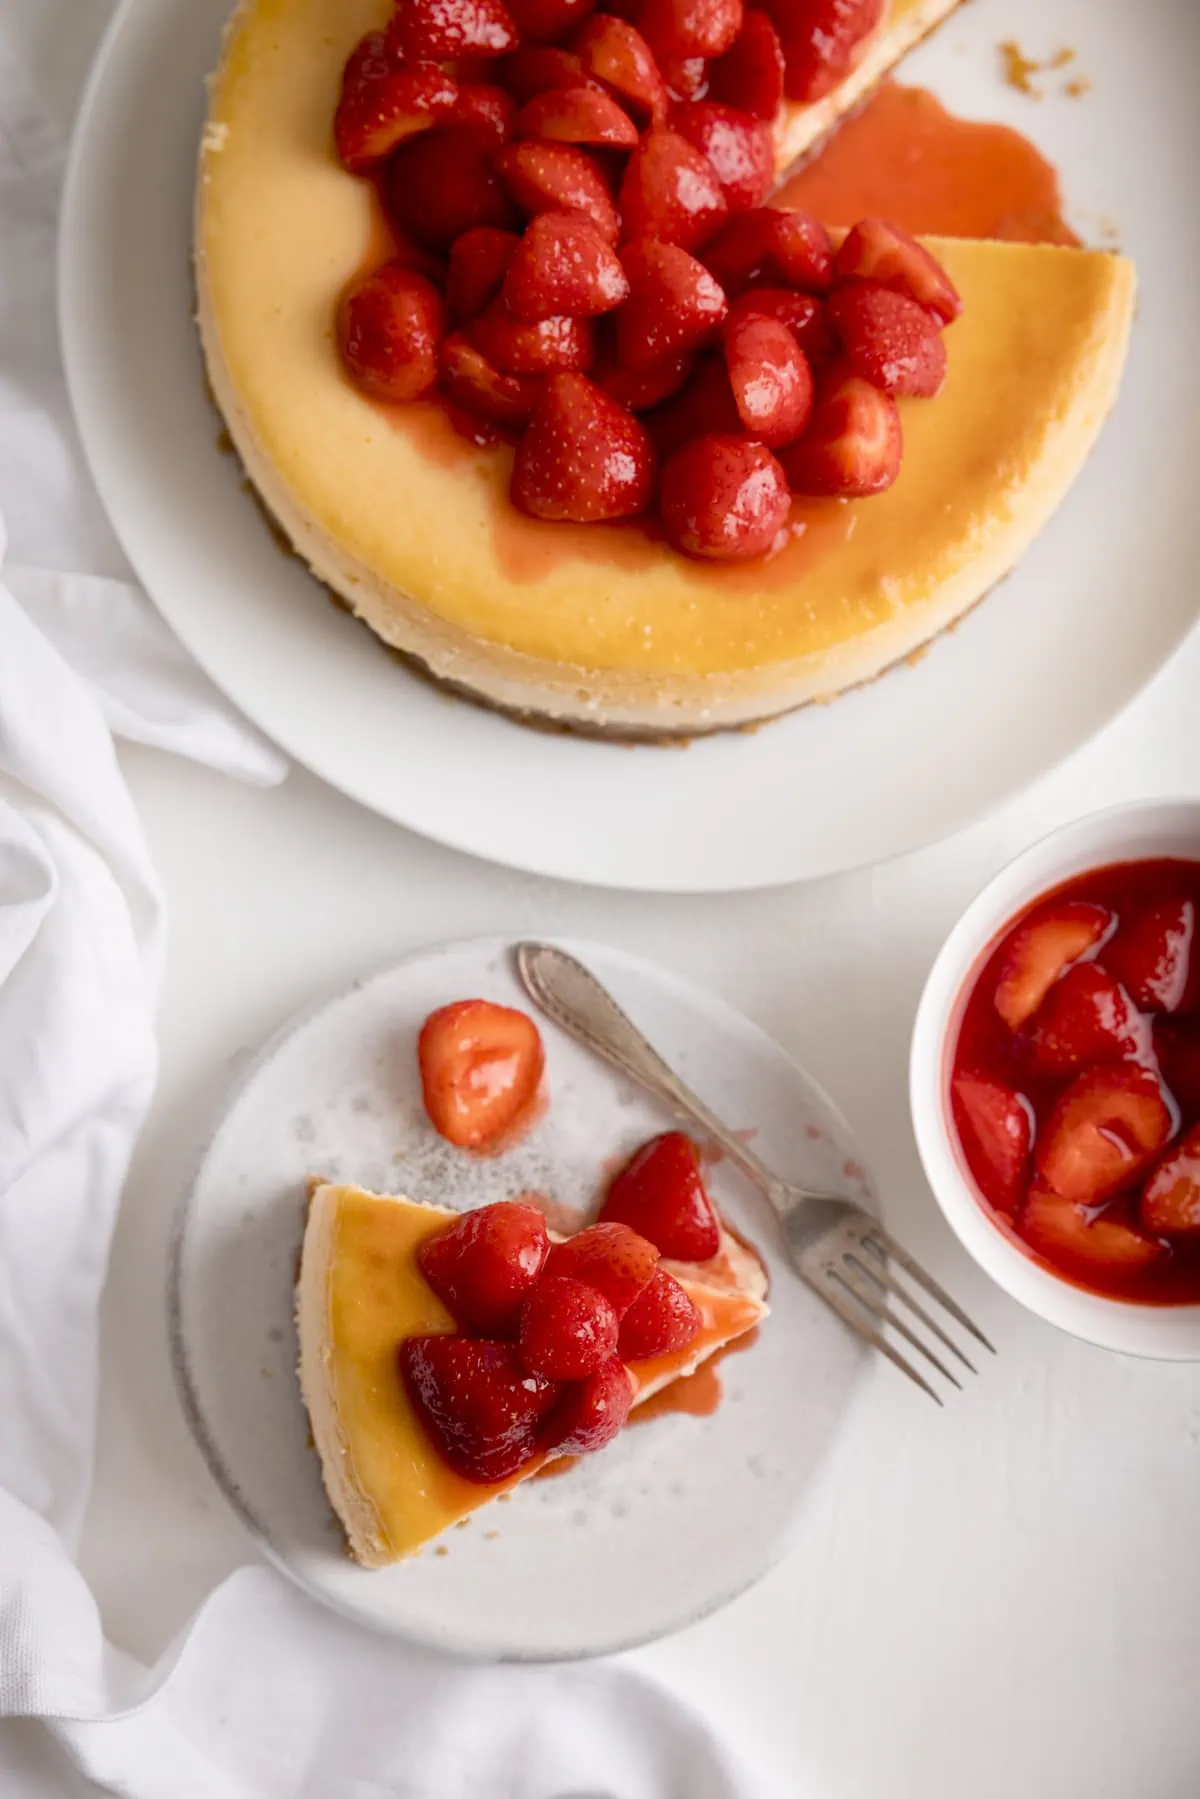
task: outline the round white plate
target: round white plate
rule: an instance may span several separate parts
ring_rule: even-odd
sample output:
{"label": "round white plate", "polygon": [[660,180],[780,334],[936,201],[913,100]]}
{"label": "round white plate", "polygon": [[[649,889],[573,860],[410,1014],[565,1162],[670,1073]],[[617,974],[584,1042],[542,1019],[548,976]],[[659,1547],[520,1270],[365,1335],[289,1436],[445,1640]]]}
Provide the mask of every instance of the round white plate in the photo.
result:
{"label": "round white plate", "polygon": [[[422,1108],[414,1040],[425,1015],[455,998],[482,996],[528,1008],[503,939],[488,939],[424,952],[359,984],[290,1025],[263,1051],[226,1109],[179,1209],[170,1280],[173,1359],[186,1413],[216,1480],[271,1558],[312,1594],[369,1625],[455,1651],[496,1658],[573,1657],[616,1650],[658,1636],[706,1614],[755,1581],[784,1550],[801,1503],[867,1363],[864,1348],[789,1272],[771,1214],[739,1175],[718,1164],[710,1181],[722,1209],[762,1252],[770,1274],[772,1311],[753,1346],[721,1363],[722,1403],[710,1417],[670,1414],[629,1428],[608,1448],[556,1479],[529,1482],[411,1561],[370,1573],[349,1562],[324,1493],[297,1384],[292,1290],[304,1219],[306,1178],[313,1173],[463,1208],[526,1191],[544,1194],[586,1221],[612,1157],[625,1155],[668,1122],[657,1106],[544,1020],[550,1108],[527,1140],[499,1159],[470,1158],[435,1135]],[[828,1099],[760,1030],[722,1002],[672,975],[608,947],[569,943],[717,1113],[747,1131],[770,1164],[811,1184],[865,1193],[848,1128]]]}
{"label": "round white plate", "polygon": [[[1178,644],[1195,616],[1200,514],[1194,499],[1200,357],[1192,310],[1200,272],[1200,212],[1193,197],[1200,142],[1193,73],[1200,62],[1200,10],[1193,0],[1153,0],[1139,8],[1077,0],[975,0],[906,63],[903,77],[935,87],[959,113],[1005,118],[1030,133],[1061,168],[1074,219],[1092,240],[1114,230],[1142,274],[1141,310],[1122,397],[1097,451],[1064,507],[1005,586],[920,661],[865,689],[757,732],[700,742],[679,754],[542,735],[445,696],[409,674],[278,548],[241,488],[235,460],[219,454],[193,327],[189,248],[193,171],[205,90],[232,0],[124,0],[100,57],[79,119],[63,214],[60,301],[67,370],[79,425],[102,496],[137,572],[172,625],[221,686],[293,756],[365,804],[423,834],[503,863],[596,884],[680,892],[748,888],[834,872],[918,847],[967,823],[1072,752],[1132,698]],[[1001,83],[995,42],[1015,36],[1029,55],[1047,56],[1064,41],[1078,53],[1039,106]],[[1092,83],[1081,100],[1061,94],[1070,74]]]}

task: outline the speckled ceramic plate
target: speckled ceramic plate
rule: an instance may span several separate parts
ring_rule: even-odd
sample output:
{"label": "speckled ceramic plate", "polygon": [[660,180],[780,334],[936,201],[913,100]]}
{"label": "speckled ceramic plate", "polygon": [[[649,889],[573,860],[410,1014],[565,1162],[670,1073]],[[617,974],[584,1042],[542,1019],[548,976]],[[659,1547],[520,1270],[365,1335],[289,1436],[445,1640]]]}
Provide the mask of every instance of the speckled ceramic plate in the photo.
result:
{"label": "speckled ceramic plate", "polygon": [[[769,1209],[734,1170],[715,1166],[712,1189],[734,1225],[758,1245],[770,1272],[772,1312],[753,1346],[721,1363],[722,1402],[707,1417],[673,1413],[629,1427],[613,1445],[556,1479],[527,1483],[409,1562],[370,1573],[349,1562],[325,1495],[297,1384],[292,1288],[303,1226],[306,1177],[313,1173],[463,1207],[532,1190],[586,1218],[611,1157],[624,1155],[668,1122],[657,1106],[544,1021],[550,1106],[534,1131],[505,1157],[483,1161],[455,1151],[433,1132],[421,1107],[415,1033],[432,1008],[475,995],[527,1007],[504,940],[490,939],[427,951],[360,983],[297,1020],[267,1046],[231,1098],[179,1208],[170,1279],[173,1352],[183,1405],[215,1479],[269,1556],[313,1595],[374,1628],[491,1658],[576,1657],[650,1640],[712,1611],[758,1578],[782,1554],[804,1498],[866,1366],[866,1352],[789,1272]],[[865,1191],[848,1128],[832,1104],[768,1037],[733,1009],[677,977],[608,947],[567,942],[702,1096],[789,1178]]]}

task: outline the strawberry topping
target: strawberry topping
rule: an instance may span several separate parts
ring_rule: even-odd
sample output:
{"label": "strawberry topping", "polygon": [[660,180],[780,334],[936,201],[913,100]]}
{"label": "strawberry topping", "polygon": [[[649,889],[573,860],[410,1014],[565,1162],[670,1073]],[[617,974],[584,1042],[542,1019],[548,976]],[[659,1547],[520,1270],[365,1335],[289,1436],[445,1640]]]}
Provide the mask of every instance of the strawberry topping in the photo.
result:
{"label": "strawberry topping", "polygon": [[842,348],[846,361],[853,371],[887,393],[929,398],[938,392],[946,375],[947,359],[944,341],[927,311],[905,295],[875,282],[849,282],[828,297],[825,313]]}
{"label": "strawberry topping", "polygon": [[519,1345],[523,1365],[531,1373],[555,1381],[579,1381],[598,1370],[617,1350],[619,1322],[612,1304],[594,1287],[570,1276],[550,1275],[538,1281],[525,1301],[521,1314]]}
{"label": "strawberry topping", "polygon": [[583,1382],[568,1388],[548,1424],[549,1445],[563,1455],[576,1456],[596,1452],[616,1437],[626,1420],[633,1403],[634,1389],[630,1375],[619,1357],[614,1356]]}
{"label": "strawberry topping", "polygon": [[403,145],[388,161],[383,193],[389,210],[402,229],[422,244],[446,250],[464,233],[478,226],[509,227],[515,222],[514,210],[493,164],[488,146],[480,141],[478,132],[469,128],[453,128],[425,134]]}
{"label": "strawberry topping", "polygon": [[558,1401],[560,1388],[527,1371],[513,1345],[449,1335],[411,1336],[400,1345],[400,1366],[405,1386],[440,1454],[464,1478],[481,1483],[502,1482],[519,1473],[538,1453],[544,1424]]}
{"label": "strawberry topping", "polygon": [[1053,1076],[1071,1073],[1084,1066],[1131,1059],[1149,1059],[1151,1031],[1124,988],[1094,962],[1074,966],[1053,985],[1034,1020],[1030,1038],[1034,1064],[1041,1073]]}
{"label": "strawberry topping", "polygon": [[1086,901],[1071,900],[1039,911],[1013,934],[1006,948],[995,992],[995,1007],[1001,1018],[1014,1030],[1021,1028],[1040,1006],[1055,981],[1103,941],[1113,925],[1110,912]]}
{"label": "strawberry topping", "polygon": [[1019,1228],[1027,1242],[1050,1261],[1064,1264],[1068,1270],[1109,1280],[1115,1274],[1136,1274],[1154,1265],[1163,1257],[1163,1246],[1117,1217],[1090,1215],[1081,1205],[1039,1187],[1032,1188],[1020,1215]]}
{"label": "strawberry topping", "polygon": [[388,28],[388,42],[405,60],[437,62],[459,58],[479,59],[499,56],[515,48],[519,38],[513,18],[502,0],[405,0],[397,9]]}
{"label": "strawberry topping", "polygon": [[384,401],[409,402],[428,394],[437,382],[440,341],[444,330],[444,306],[438,290],[422,275],[392,262],[357,281],[344,297],[338,320],[339,346],[344,364],[357,385],[365,392]]}
{"label": "strawberry topping", "polygon": [[776,28],[766,12],[749,10],[745,13],[741,33],[726,53],[710,65],[708,94],[711,99],[730,105],[766,122],[774,120],[783,102],[785,65],[782,47]]}
{"label": "strawberry topping", "polygon": [[637,418],[583,375],[563,373],[550,377],[536,404],[514,460],[511,485],[511,499],[518,510],[538,518],[586,523],[634,516],[648,509],[653,494],[654,452],[650,435]]}
{"label": "strawberry topping", "polygon": [[1200,980],[1200,957],[1195,956],[1196,908],[1192,898],[1174,895],[1150,902],[1127,917],[1123,916],[1111,940],[1104,946],[1103,959],[1110,972],[1125,985],[1135,1002],[1147,1011],[1176,1012],[1193,998],[1193,989]]}
{"label": "strawberry topping", "polygon": [[961,314],[962,302],[949,277],[929,252],[898,225],[876,218],[860,220],[848,233],[836,255],[836,271],[839,279],[869,279],[906,295],[947,325]]}
{"label": "strawberry topping", "polygon": [[603,1222],[589,1227],[563,1243],[553,1245],[546,1263],[546,1274],[570,1276],[594,1287],[608,1299],[620,1320],[650,1280],[658,1264],[659,1253],[652,1244],[623,1223]]}
{"label": "strawberry topping", "polygon": [[772,547],[787,521],[791,497],[783,469],[767,447],[741,438],[713,435],[693,439],[673,454],[663,468],[660,485],[660,512],[668,541],[684,554],[706,560],[739,562],[760,556]]}
{"label": "strawberry topping", "polygon": [[536,321],[558,315],[577,317],[597,315],[619,307],[629,294],[630,284],[619,257],[586,216],[546,212],[532,219],[508,266],[504,282],[504,300],[511,314],[519,319]]}
{"label": "strawberry topping", "polygon": [[1140,1201],[1140,1216],[1144,1228],[1153,1235],[1200,1235],[1200,1123],[1179,1140],[1171,1151],[1159,1164],[1144,1186]]}
{"label": "strawberry topping", "polygon": [[578,211],[590,217],[605,240],[616,244],[620,230],[617,212],[600,166],[587,152],[572,145],[544,142],[519,142],[508,147],[495,159],[495,165],[517,204],[528,213]]}
{"label": "strawberry topping", "polygon": [[724,294],[705,266],[675,244],[650,239],[627,248],[623,261],[629,282],[629,295],[617,318],[617,344],[620,361],[631,370],[650,369],[670,357],[695,349],[714,336],[728,308]]}
{"label": "strawberry topping", "polygon": [[829,236],[823,225],[805,213],[757,207],[734,216],[715,239],[704,248],[704,260],[731,298],[753,285],[785,286],[816,294],[827,293],[833,278],[833,253]]}
{"label": "strawberry topping", "polygon": [[726,324],[723,333],[726,361],[737,408],[747,434],[773,449],[794,442],[804,432],[813,408],[813,383],[809,365],[793,333],[786,324],[767,316],[744,313]]}
{"label": "strawberry topping", "polygon": [[633,24],[609,14],[597,14],[587,22],[576,40],[576,51],[583,71],[589,78],[601,82],[640,120],[661,123],[665,117],[668,103],[666,87],[650,46]]}
{"label": "strawberry topping", "polygon": [[619,206],[623,222],[622,237],[626,241],[652,237],[691,250],[703,245],[721,227],[729,210],[717,175],[707,159],[677,132],[657,128],[644,135],[630,157],[620,189]]}
{"label": "strawberry topping", "polygon": [[465,232],[457,239],[451,249],[446,287],[446,302],[451,315],[458,320],[469,319],[482,312],[499,291],[507,268],[521,240],[514,232],[485,226]]}
{"label": "strawberry topping", "polygon": [[671,109],[671,129],[686,139],[704,156],[717,176],[731,214],[760,206],[774,183],[774,148],[770,130],[760,120],[730,106],[706,100],[677,104]]}
{"label": "strawberry topping", "polygon": [[801,4],[785,7],[777,1],[773,10],[781,29],[786,65],[786,94],[793,100],[808,105],[830,94],[849,74],[883,16],[885,0],[802,0]]}
{"label": "strawberry topping", "polygon": [[700,1333],[703,1321],[699,1310],[676,1278],[661,1266],[621,1322],[618,1348],[623,1361],[630,1362],[677,1353],[691,1344]]}
{"label": "strawberry topping", "polygon": [[516,1337],[523,1305],[545,1264],[550,1248],[544,1217],[537,1208],[515,1202],[497,1202],[467,1213],[422,1243],[416,1258],[425,1279],[462,1328],[485,1336]]}
{"label": "strawberry topping", "polygon": [[1097,1205],[1131,1181],[1168,1140],[1176,1123],[1155,1073],[1131,1063],[1088,1069],[1060,1096],[1036,1145],[1035,1164],[1044,1183],[1062,1198],[1087,1205]]}
{"label": "strawberry topping", "polygon": [[626,1224],[654,1245],[665,1258],[678,1261],[704,1262],[717,1254],[721,1242],[718,1222],[706,1189],[695,1144],[683,1133],[672,1131],[656,1137],[641,1147],[612,1181],[600,1215],[602,1220]]}
{"label": "strawberry topping", "polygon": [[864,497],[882,492],[894,482],[900,470],[902,450],[901,426],[895,399],[840,365],[826,372],[818,388],[809,426],[802,438],[784,453],[784,466],[794,493],[815,496]]}
{"label": "strawberry topping", "polygon": [[1033,1136],[1033,1111],[1026,1098],[989,1075],[957,1073],[951,1087],[955,1122],[971,1168],[1003,1210],[1014,1212],[1024,1187]]}
{"label": "strawberry topping", "polygon": [[371,33],[360,42],[347,62],[334,121],[334,140],[340,160],[352,174],[367,173],[409,137],[428,129],[450,112],[459,94],[455,80],[435,64],[419,62],[407,67],[389,48],[383,33]]}

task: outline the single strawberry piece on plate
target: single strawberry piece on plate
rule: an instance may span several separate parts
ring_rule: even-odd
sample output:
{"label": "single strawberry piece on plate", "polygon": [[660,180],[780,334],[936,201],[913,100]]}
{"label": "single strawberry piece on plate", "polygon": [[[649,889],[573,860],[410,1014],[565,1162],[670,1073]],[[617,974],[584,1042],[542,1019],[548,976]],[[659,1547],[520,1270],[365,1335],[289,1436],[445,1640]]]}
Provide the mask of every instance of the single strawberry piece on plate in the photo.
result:
{"label": "single strawberry piece on plate", "polygon": [[743,17],[742,0],[644,0],[638,15],[639,28],[656,53],[673,60],[718,58],[733,45],[742,27]]}
{"label": "single strawberry piece on plate", "polygon": [[753,314],[726,321],[723,333],[725,354],[735,401],[747,435],[774,449],[793,442],[804,430],[813,409],[813,381],[809,366],[790,328],[776,319]]}
{"label": "single strawberry piece on plate", "polygon": [[495,166],[518,205],[529,214],[578,211],[590,217],[607,242],[617,243],[620,222],[606,180],[595,158],[576,146],[549,142],[519,142],[505,147],[495,159]]}
{"label": "single strawberry piece on plate", "polygon": [[524,1012],[475,998],[439,1008],[424,1021],[418,1040],[418,1056],[425,1108],[437,1132],[456,1146],[478,1149],[494,1143],[508,1133],[530,1109],[539,1089],[544,1066],[544,1049],[536,1024]]}
{"label": "single strawberry piece on plate", "polygon": [[467,231],[455,241],[451,249],[446,287],[446,300],[449,311],[456,320],[463,320],[477,316],[499,292],[505,273],[520,240],[515,232],[484,226]]}
{"label": "single strawberry piece on plate", "polygon": [[496,425],[518,428],[528,420],[538,394],[538,377],[516,375],[498,370],[463,332],[455,332],[445,339],[441,353],[441,382],[446,396],[474,417],[490,421]]}
{"label": "single strawberry piece on plate", "polygon": [[693,439],[713,435],[736,437],[742,434],[742,425],[723,356],[704,354],[700,356],[692,373],[678,392],[646,415],[645,422],[654,440],[660,459],[664,461]]}
{"label": "single strawberry piece on plate", "polygon": [[513,465],[510,493],[515,508],[538,519],[587,523],[635,516],[647,510],[652,500],[655,459],[652,439],[638,419],[583,375],[563,373],[548,378],[518,448]]}
{"label": "single strawberry piece on plate", "polygon": [[704,265],[675,244],[651,239],[628,247],[623,257],[630,293],[616,320],[618,356],[630,369],[649,369],[671,356],[694,350],[715,335],[727,309],[725,295]]}
{"label": "single strawberry piece on plate", "polygon": [[576,27],[583,23],[595,9],[596,0],[511,0],[510,9],[516,20],[522,44],[551,44],[564,42]]}
{"label": "single strawberry piece on plate", "polygon": [[338,338],[342,359],[357,387],[374,398],[392,402],[411,402],[430,392],[437,382],[440,345],[445,326],[443,298],[425,276],[390,262],[354,283],[344,297],[338,314]]}
{"label": "single strawberry piece on plate", "polygon": [[1027,1242],[1051,1263],[1092,1278],[1108,1276],[1118,1279],[1146,1270],[1164,1256],[1163,1246],[1121,1219],[1103,1214],[1093,1218],[1081,1205],[1036,1185],[1029,1193],[1018,1220],[1018,1229]]}
{"label": "single strawberry piece on plate", "polygon": [[423,1277],[463,1329],[485,1336],[516,1337],[522,1308],[544,1267],[550,1248],[544,1217],[536,1207],[506,1201],[490,1204],[464,1214],[435,1235],[426,1238],[417,1251],[417,1261]]}
{"label": "single strawberry piece on plate", "polygon": [[513,1345],[448,1335],[412,1336],[400,1344],[400,1369],[409,1395],[444,1460],[464,1478],[481,1483],[503,1482],[519,1472],[539,1451],[543,1426],[559,1399],[561,1388],[526,1371]]}
{"label": "single strawberry piece on plate", "polygon": [[516,48],[519,39],[514,19],[502,0],[402,0],[388,27],[388,44],[407,60],[439,62],[460,58],[479,59],[500,56]]}
{"label": "single strawberry piece on plate", "polygon": [[695,1144],[683,1132],[673,1131],[659,1135],[642,1146],[612,1181],[600,1214],[601,1220],[624,1223],[651,1242],[665,1258],[680,1261],[704,1262],[716,1255],[720,1246],[720,1227],[705,1185]]}
{"label": "single strawberry piece on plate", "polygon": [[457,100],[447,116],[445,124],[472,132],[481,144],[489,148],[499,148],[512,137],[517,113],[517,103],[505,87],[488,83],[476,82],[461,86]]}
{"label": "single strawberry piece on plate", "polygon": [[1165,1082],[1186,1117],[1200,1116],[1200,1026],[1159,1019],[1154,1022],[1153,1033],[1154,1048]]}
{"label": "single strawberry piece on plate", "polygon": [[621,405],[637,413],[655,407],[678,392],[688,380],[695,362],[689,352],[667,357],[643,370],[630,369],[618,358],[615,335],[598,344],[596,364],[591,372],[591,379]]}
{"label": "single strawberry piece on plate", "polygon": [[918,241],[896,224],[874,217],[861,220],[850,230],[836,254],[835,263],[838,279],[868,279],[907,295],[945,324],[952,322],[962,311],[962,300],[943,268]]}
{"label": "single strawberry piece on plate", "polygon": [[597,1451],[614,1439],[626,1421],[633,1403],[634,1389],[630,1375],[619,1357],[615,1356],[582,1382],[569,1388],[550,1420],[547,1429],[548,1445],[562,1455],[577,1456]]}
{"label": "single strawberry piece on plate", "polygon": [[504,186],[492,164],[490,150],[474,129],[442,129],[404,144],[388,161],[383,191],[389,212],[420,244],[447,250],[462,233],[480,226],[507,228],[515,222],[515,213]]}
{"label": "single strawberry piece on plate", "polygon": [[1140,1201],[1141,1223],[1153,1235],[1200,1235],[1200,1125],[1196,1125],[1177,1143],[1159,1164],[1144,1186]]}
{"label": "single strawberry piece on plate", "polygon": [[593,316],[613,310],[627,298],[631,288],[620,258],[586,215],[545,212],[537,215],[530,223],[508,267],[504,282],[504,299],[513,317],[535,321],[557,315],[574,317]]}
{"label": "single strawberry piece on plate", "polygon": [[791,496],[783,469],[767,447],[743,438],[713,435],[694,439],[677,450],[662,470],[658,507],[668,542],[683,553],[700,559],[727,562],[746,561],[766,553],[773,546],[788,520]]}
{"label": "single strawberry piece on plate", "polygon": [[826,300],[826,314],[850,367],[859,375],[890,394],[930,398],[938,392],[946,376],[947,356],[943,339],[930,313],[907,296],[876,282],[858,281],[841,285]]}
{"label": "single strawberry piece on plate", "polygon": [[676,1353],[694,1341],[700,1332],[703,1321],[699,1310],[675,1277],[660,1267],[621,1322],[618,1347],[622,1360],[630,1362]]}
{"label": "single strawberry piece on plate", "polygon": [[712,62],[709,68],[709,98],[737,108],[769,123],[773,122],[783,102],[785,65],[779,35],[770,17],[763,11],[747,10],[737,39],[725,54]]}
{"label": "single strawberry piece on plate", "polygon": [[824,362],[835,352],[835,341],[827,322],[823,303],[812,295],[787,288],[755,287],[744,292],[731,302],[728,317],[727,330],[736,320],[755,315],[777,319],[789,327],[809,362]]}
{"label": "single strawberry piece on plate", "polygon": [[578,54],[561,47],[524,43],[498,66],[496,74],[520,106],[540,93],[556,87],[568,87],[580,85],[584,78],[583,62]]}
{"label": "single strawberry piece on plate", "polygon": [[1029,1100],[989,1074],[956,1073],[952,1085],[952,1105],[955,1124],[970,1167],[990,1200],[1004,1210],[1014,1212],[1023,1190],[1033,1138],[1034,1116]]}
{"label": "single strawberry piece on plate", "polygon": [[522,1361],[529,1372],[549,1380],[580,1381],[596,1371],[616,1353],[619,1324],[613,1305],[595,1288],[573,1277],[552,1275],[538,1281],[526,1299],[521,1314],[519,1344]]}
{"label": "single strawberry piece on plate", "polygon": [[653,1276],[659,1260],[659,1253],[655,1247],[626,1225],[605,1221],[589,1227],[564,1242],[552,1245],[545,1267],[546,1276],[569,1276],[594,1287],[606,1297],[615,1309],[618,1319],[622,1318]]}
{"label": "single strawberry piece on plate", "polygon": [[827,371],[818,386],[812,416],[804,436],[784,453],[784,466],[794,493],[811,496],[865,497],[882,492],[894,482],[900,470],[903,442],[901,425],[895,399],[839,364]]}
{"label": "single strawberry piece on plate", "polygon": [[584,72],[589,78],[601,82],[638,118],[660,124],[665,116],[668,102],[665,84],[649,44],[633,24],[609,14],[599,14],[590,18],[577,37],[575,48]]}
{"label": "single strawberry piece on plate", "polygon": [[647,132],[629,158],[619,193],[623,240],[629,242],[648,237],[672,243],[687,251],[698,248],[718,231],[728,215],[728,207],[718,177],[706,158],[678,133],[663,128]]}
{"label": "single strawberry piece on plate", "polygon": [[1120,919],[1118,929],[1103,950],[1104,965],[1126,987],[1134,1001],[1147,1011],[1176,1012],[1189,1002],[1200,974],[1195,966],[1196,908],[1190,897],[1174,896],[1152,901]]}
{"label": "single strawberry piece on plate", "polygon": [[1112,928],[1113,917],[1105,908],[1081,900],[1067,900],[1039,910],[1011,936],[1001,961],[994,1000],[997,1013],[1012,1030],[1019,1030],[1038,1010],[1053,984],[1073,965],[1099,946]]}
{"label": "single strawberry piece on plate", "polygon": [[820,295],[828,290],[833,276],[833,250],[826,227],[804,212],[757,207],[734,215],[715,238],[704,248],[703,258],[731,298],[751,286],[764,285],[790,287]]}
{"label": "single strawberry piece on plate", "polygon": [[1085,1066],[1134,1059],[1147,1059],[1150,1051],[1150,1029],[1123,986],[1095,963],[1080,963],[1068,971],[1052,987],[1034,1019],[1030,1039],[1033,1062],[1039,1072],[1053,1076],[1071,1073]]}
{"label": "single strawberry piece on plate", "polygon": [[1176,1123],[1156,1074],[1131,1062],[1086,1070],[1059,1096],[1038,1138],[1034,1160],[1041,1182],[1064,1199],[1087,1205],[1097,1205],[1132,1180],[1167,1142]]}
{"label": "single strawberry piece on plate", "polygon": [[594,353],[594,341],[590,320],[565,316],[554,316],[534,322],[514,319],[501,294],[469,326],[470,337],[498,369],[515,374],[543,374],[568,370],[579,371],[590,367]]}
{"label": "single strawberry piece on plate", "polygon": [[827,95],[845,79],[866,47],[866,40],[878,26],[883,16],[885,0],[803,0],[803,4],[782,9],[776,14],[781,28],[786,66],[786,92],[789,98],[802,104],[811,104]]}
{"label": "single strawberry piece on plate", "polygon": [[459,90],[453,77],[432,63],[403,64],[388,48],[384,34],[375,32],[361,40],[347,61],[334,120],[335,145],[342,165],[353,174],[365,174],[411,136],[427,130],[451,111]]}
{"label": "single strawberry piece on plate", "polygon": [[771,132],[763,122],[730,106],[708,100],[675,104],[670,113],[670,128],[685,138],[708,160],[718,178],[731,214],[758,207],[774,185],[774,150]]}
{"label": "single strawberry piece on plate", "polygon": [[552,141],[610,149],[631,149],[638,141],[637,127],[622,106],[608,93],[593,85],[581,85],[570,88],[554,88],[539,94],[521,109],[516,122],[516,134],[523,139]]}

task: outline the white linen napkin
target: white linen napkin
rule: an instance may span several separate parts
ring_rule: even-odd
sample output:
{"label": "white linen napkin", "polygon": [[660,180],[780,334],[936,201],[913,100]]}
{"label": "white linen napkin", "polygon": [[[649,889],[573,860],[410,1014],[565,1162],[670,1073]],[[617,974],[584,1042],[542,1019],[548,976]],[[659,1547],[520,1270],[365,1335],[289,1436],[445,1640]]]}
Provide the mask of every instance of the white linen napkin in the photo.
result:
{"label": "white linen napkin", "polygon": [[[111,733],[176,751],[256,782],[282,779],[284,762],[215,692],[137,591],[83,472],[58,367],[52,287],[54,215],[62,147],[19,60],[18,11],[0,10],[0,1794],[25,1799],[78,1794],[84,1777],[134,1799],[611,1799],[765,1799],[762,1785],[675,1699],[625,1668],[475,1668],[380,1640],[323,1612],[271,1570],[250,1565],[225,1582],[152,1669],[106,1643],[95,1602],[71,1556],[87,1497],[95,1416],[98,1302],[119,1192],[155,1079],[153,1009],[163,956],[163,904],[116,757]],[[38,22],[71,31],[73,0],[38,0]],[[17,1719],[37,1720],[36,1748]]]}

